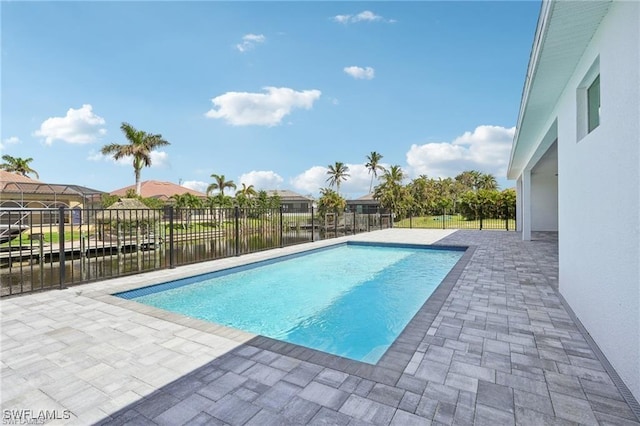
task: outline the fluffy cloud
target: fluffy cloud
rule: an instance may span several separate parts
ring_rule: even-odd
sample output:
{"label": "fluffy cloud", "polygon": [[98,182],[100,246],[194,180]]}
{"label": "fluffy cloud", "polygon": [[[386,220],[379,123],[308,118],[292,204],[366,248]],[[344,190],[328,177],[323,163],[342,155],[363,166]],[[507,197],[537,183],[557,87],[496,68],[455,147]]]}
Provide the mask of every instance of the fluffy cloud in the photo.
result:
{"label": "fluffy cloud", "polygon": [[21,142],[19,138],[15,136],[10,136],[12,137],[5,138],[4,140],[0,141],[0,150],[2,150],[8,145],[12,145],[17,144]]}
{"label": "fluffy cloud", "polygon": [[296,91],[290,88],[264,87],[265,93],[229,92],[211,99],[215,107],[205,114],[208,118],[223,119],[232,125],[239,126],[253,125],[272,126],[280,124],[283,118],[291,113],[294,108],[310,109],[315,101],[321,96],[321,91],[315,90]]}
{"label": "fluffy cloud", "polygon": [[365,79],[370,80],[374,78],[375,72],[374,68],[370,67],[366,67],[364,68],[356,66],[344,67],[344,72],[356,79]]}
{"label": "fluffy cloud", "polygon": [[106,134],[106,129],[101,126],[105,126],[105,119],[93,113],[91,104],[84,104],[81,108],[77,109],[70,108],[64,117],[53,117],[49,118],[42,123],[39,130],[34,132],[35,136],[44,138],[46,144],[51,145],[55,139],[70,143],[77,144],[82,144],[94,142],[98,138]]}
{"label": "fluffy cloud", "polygon": [[[104,155],[100,152],[90,152],[86,160],[99,162],[100,161],[112,162],[119,165],[124,166],[132,166],[133,157],[123,157],[116,161],[111,155]],[[163,151],[151,151],[150,155],[151,159],[151,167],[165,167],[169,166],[169,158],[167,153]]]}
{"label": "fluffy cloud", "polygon": [[163,151],[152,151],[150,152],[151,162],[151,167],[167,167],[170,165],[169,161],[169,157],[167,153]]}
{"label": "fluffy cloud", "polygon": [[319,166],[314,166],[291,179],[290,183],[298,192],[307,193],[318,194],[319,189],[327,186],[326,180],[327,178],[327,167]]}
{"label": "fluffy cloud", "polygon": [[256,190],[262,190],[277,189],[283,181],[283,177],[272,171],[251,171],[240,176],[239,181],[239,186],[240,188],[243,182],[246,186],[253,185]]}
{"label": "fluffy cloud", "polygon": [[354,15],[347,14],[345,15],[337,15],[332,18],[333,21],[344,24],[354,23],[361,22],[381,22],[392,23],[397,22],[393,19],[387,19],[370,11],[367,10]]}
{"label": "fluffy cloud", "polygon": [[204,193],[206,193],[206,190],[209,184],[205,182],[199,181],[185,181],[180,185],[186,188]]}
{"label": "fluffy cloud", "polygon": [[254,48],[257,44],[261,44],[266,41],[266,37],[262,34],[258,35],[249,33],[243,36],[241,43],[236,44],[236,49],[243,53]]}
{"label": "fluffy cloud", "polygon": [[472,132],[466,132],[451,142],[437,142],[420,145],[412,145],[406,155],[410,175],[414,177],[424,174],[430,177],[453,177],[463,171],[468,170],[478,170],[485,173],[490,173],[498,177],[505,176],[508,163],[511,146],[515,131],[515,127],[509,128],[498,126],[483,125],[478,127]]}

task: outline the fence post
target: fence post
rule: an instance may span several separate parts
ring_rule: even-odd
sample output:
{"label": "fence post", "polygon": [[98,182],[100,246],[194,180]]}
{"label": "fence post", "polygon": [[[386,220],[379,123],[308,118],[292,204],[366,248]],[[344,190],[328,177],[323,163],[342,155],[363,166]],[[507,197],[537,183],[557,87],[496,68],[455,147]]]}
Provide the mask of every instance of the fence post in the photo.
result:
{"label": "fence post", "polygon": [[171,204],[169,207],[169,269],[175,269],[174,252],[174,208]]}
{"label": "fence post", "polygon": [[[356,233],[356,213],[354,210],[353,214],[352,231],[352,235],[355,235]],[[346,220],[345,222],[345,227],[346,225]],[[346,235],[346,232],[345,233]]]}
{"label": "fence post", "polygon": [[443,208],[442,218],[443,228],[441,229],[446,229],[445,223],[446,219],[446,210],[447,209]]}
{"label": "fence post", "polygon": [[509,228],[509,211],[508,206],[505,206],[506,213],[505,214],[505,223],[506,229],[508,232]]}
{"label": "fence post", "polygon": [[409,226],[410,224],[409,228],[411,229],[413,228],[412,225],[412,213],[409,213]]}
{"label": "fence post", "polygon": [[282,248],[284,246],[283,239],[284,230],[283,225],[283,214],[284,210],[282,204],[279,209],[280,215],[280,248]]}
{"label": "fence post", "polygon": [[314,210],[313,206],[311,206],[311,242],[314,242],[315,227]]}
{"label": "fence post", "polygon": [[65,238],[65,208],[61,206],[58,212],[58,223],[59,227],[58,231],[59,237],[59,288],[64,290],[65,286],[64,286],[66,279]]}
{"label": "fence post", "polygon": [[234,229],[235,237],[235,256],[239,256],[240,254],[240,240],[239,242],[240,234],[239,220],[240,214],[239,207],[235,205],[234,210],[234,215],[235,231]]}
{"label": "fence post", "polygon": [[483,210],[481,207],[480,212],[480,220],[479,229],[482,230],[483,228]]}

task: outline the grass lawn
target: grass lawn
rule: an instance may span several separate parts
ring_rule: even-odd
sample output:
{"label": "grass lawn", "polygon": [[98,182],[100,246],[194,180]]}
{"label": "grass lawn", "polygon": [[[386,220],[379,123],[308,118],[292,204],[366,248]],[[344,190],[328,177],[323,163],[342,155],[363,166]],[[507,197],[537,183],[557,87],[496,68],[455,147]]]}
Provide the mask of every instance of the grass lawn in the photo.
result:
{"label": "grass lawn", "polygon": [[[401,221],[394,223],[394,227],[403,228],[443,229],[480,229],[480,220],[465,220],[461,215],[445,215],[443,221],[443,216],[426,216],[403,219]],[[506,224],[504,219],[483,219],[483,229],[497,229],[506,230]],[[515,230],[516,224],[515,220],[509,219],[509,230]]]}

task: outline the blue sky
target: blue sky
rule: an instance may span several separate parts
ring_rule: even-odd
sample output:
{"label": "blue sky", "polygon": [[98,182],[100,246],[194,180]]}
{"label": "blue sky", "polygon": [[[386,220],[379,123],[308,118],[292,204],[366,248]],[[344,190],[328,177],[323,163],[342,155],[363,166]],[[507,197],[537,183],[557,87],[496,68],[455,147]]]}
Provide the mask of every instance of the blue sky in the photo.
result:
{"label": "blue sky", "polygon": [[252,184],[259,189],[287,189],[316,196],[327,184],[326,166],[339,160],[349,166],[351,177],[340,186],[342,195],[353,199],[369,192],[369,176],[364,165],[371,150],[382,153],[384,165],[400,165],[408,176],[453,177],[464,170],[474,169],[494,174],[503,188],[513,186],[505,174],[540,2],[169,2],[1,2],[2,36],[2,107],[1,154],[33,159],[32,165],[44,182],[78,184],[108,192],[135,183],[131,161],[119,164],[99,153],[105,143],[127,143],[119,127],[124,121],[143,131],[160,134],[172,144],[152,154],[152,166],[142,170],[142,180],[172,181],[202,191],[213,181],[211,174],[223,174],[237,184]]}

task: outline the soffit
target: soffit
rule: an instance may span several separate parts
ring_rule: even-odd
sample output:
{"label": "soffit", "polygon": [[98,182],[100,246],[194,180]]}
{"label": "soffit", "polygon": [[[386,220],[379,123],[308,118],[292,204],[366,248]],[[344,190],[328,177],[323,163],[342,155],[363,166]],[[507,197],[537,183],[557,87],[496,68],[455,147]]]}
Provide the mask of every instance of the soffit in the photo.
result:
{"label": "soffit", "polygon": [[551,115],[556,105],[584,52],[609,8],[611,1],[556,1],[545,3],[542,10],[528,69],[515,138],[512,148],[508,176],[511,179],[517,178],[534,154],[547,130],[544,126],[549,126],[553,119]]}

